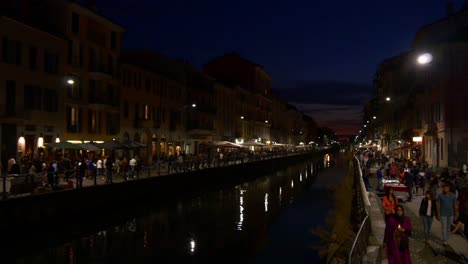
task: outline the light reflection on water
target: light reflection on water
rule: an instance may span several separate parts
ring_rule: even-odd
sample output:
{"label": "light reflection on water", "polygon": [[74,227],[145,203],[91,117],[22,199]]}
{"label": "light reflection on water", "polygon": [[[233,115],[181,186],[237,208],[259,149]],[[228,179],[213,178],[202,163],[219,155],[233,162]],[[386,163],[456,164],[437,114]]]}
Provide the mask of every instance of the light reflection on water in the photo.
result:
{"label": "light reflection on water", "polygon": [[[306,188],[302,188],[313,184],[314,177],[307,177],[314,175],[314,164],[309,162],[305,164],[301,164],[270,174],[260,176],[249,182],[207,193],[203,193],[191,199],[183,198],[169,202],[157,208],[146,206],[146,214],[136,217],[132,217],[123,224],[110,226],[94,234],[88,235],[83,234],[81,237],[43,251],[35,257],[24,257],[20,259],[36,263],[82,263],[97,262],[101,263],[124,262],[131,263],[134,257],[143,257],[148,260],[142,263],[153,263],[163,256],[173,256],[179,258],[191,258],[195,260],[216,256],[230,256],[236,259],[245,259],[256,254],[268,242],[269,228],[285,207],[292,203],[303,193]],[[74,261],[67,261],[72,254]]]}

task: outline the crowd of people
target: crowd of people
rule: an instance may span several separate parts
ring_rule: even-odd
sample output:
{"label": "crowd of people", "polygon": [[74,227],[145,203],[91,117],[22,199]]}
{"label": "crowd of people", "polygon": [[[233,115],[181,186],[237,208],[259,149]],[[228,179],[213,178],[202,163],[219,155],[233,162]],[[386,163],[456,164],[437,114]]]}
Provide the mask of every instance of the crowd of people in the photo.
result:
{"label": "crowd of people", "polygon": [[[79,155],[71,158],[66,153],[63,157],[56,159],[46,161],[44,157],[37,157],[25,156],[18,163],[13,156],[7,161],[7,176],[20,179],[21,182],[30,183],[37,187],[51,187],[55,189],[60,185],[72,188],[75,184],[77,188],[83,188],[83,179],[89,178],[94,179],[100,177],[107,183],[112,183],[114,177],[121,177],[125,180],[136,176],[139,169],[139,163],[136,156],[129,160],[126,158],[119,158],[115,159],[111,156],[98,157],[90,156],[83,156]],[[76,180],[73,183],[72,179]]]}
{"label": "crowd of people", "polygon": [[[388,263],[411,263],[409,244],[409,238],[412,234],[413,227],[410,218],[405,215],[405,210],[401,202],[412,203],[414,196],[423,196],[419,208],[419,219],[422,226],[426,243],[432,239],[431,234],[433,218],[441,222],[442,243],[446,246],[450,235],[458,233],[468,240],[468,204],[467,169],[466,164],[460,169],[450,171],[446,168],[436,171],[429,165],[412,160],[398,159],[367,151],[361,155],[363,178],[367,189],[373,188],[369,182],[370,171],[372,167],[376,168],[377,182],[377,191],[385,193],[382,202],[386,225],[383,243],[387,254]],[[384,182],[391,180],[396,181],[408,188],[407,200],[401,201],[395,196],[393,186],[384,186]],[[460,232],[463,226],[463,232]]]}
{"label": "crowd of people", "polygon": [[[260,160],[272,157],[286,156],[292,153],[300,153],[308,150],[304,148],[290,150],[280,149],[257,151],[246,150],[238,151],[223,151],[188,154],[184,152],[177,152],[172,155],[162,155],[154,159],[152,163],[143,163],[136,154],[131,158],[121,157],[116,158],[112,155],[101,156],[96,153],[87,153],[83,155],[75,155],[56,153],[55,159],[40,156],[26,155],[17,161],[13,154],[7,163],[5,176],[12,183],[6,192],[15,193],[31,192],[38,187],[50,187],[54,190],[58,188],[83,188],[83,179],[92,179],[95,185],[97,179],[106,183],[112,183],[115,179],[124,180],[137,179],[141,174],[150,175],[159,175],[163,173],[174,173],[197,170],[213,167],[217,167]],[[25,183],[29,186],[28,190],[23,190]],[[21,190],[16,187],[21,187]]]}

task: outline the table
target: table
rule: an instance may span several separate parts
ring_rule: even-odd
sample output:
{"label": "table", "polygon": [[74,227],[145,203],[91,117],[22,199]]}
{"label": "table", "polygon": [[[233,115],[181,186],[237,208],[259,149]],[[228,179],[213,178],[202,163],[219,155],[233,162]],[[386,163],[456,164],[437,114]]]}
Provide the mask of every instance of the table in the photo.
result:
{"label": "table", "polygon": [[384,191],[385,193],[388,188],[392,187],[394,191],[394,195],[398,198],[405,200],[408,198],[408,188],[406,185],[399,183],[401,184],[395,183],[385,183],[384,186]]}

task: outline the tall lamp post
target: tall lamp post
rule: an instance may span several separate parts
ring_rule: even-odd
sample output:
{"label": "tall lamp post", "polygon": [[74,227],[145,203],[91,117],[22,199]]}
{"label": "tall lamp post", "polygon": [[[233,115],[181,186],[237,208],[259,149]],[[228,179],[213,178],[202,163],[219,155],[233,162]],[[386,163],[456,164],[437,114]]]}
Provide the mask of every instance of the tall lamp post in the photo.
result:
{"label": "tall lamp post", "polygon": [[[426,52],[421,54],[417,57],[417,64],[424,66],[430,65],[433,59],[433,57],[431,53]],[[422,137],[414,137],[413,140],[413,142],[417,142],[417,144],[421,144],[422,146],[423,151],[422,152],[422,157],[423,161],[425,160],[425,156],[426,150],[424,147],[424,143],[423,142]]]}

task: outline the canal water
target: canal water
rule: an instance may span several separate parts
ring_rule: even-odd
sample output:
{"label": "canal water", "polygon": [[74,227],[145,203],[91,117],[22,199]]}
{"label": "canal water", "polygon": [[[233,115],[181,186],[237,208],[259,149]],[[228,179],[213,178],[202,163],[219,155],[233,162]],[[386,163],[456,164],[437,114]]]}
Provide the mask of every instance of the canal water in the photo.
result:
{"label": "canal water", "polygon": [[62,239],[51,242],[45,238],[43,245],[38,245],[33,249],[25,248],[24,253],[14,259],[14,263],[171,263],[178,261],[185,263],[207,263],[212,260],[221,263],[276,263],[285,261],[289,263],[321,263],[315,247],[320,241],[309,231],[324,224],[324,220],[332,205],[332,187],[336,185],[344,174],[344,164],[340,155],[326,155],[324,161],[325,169],[318,172],[313,161],[303,162],[276,172],[257,176],[251,181],[190,197],[167,198],[170,201],[152,206],[150,203],[134,205],[144,210],[132,211],[131,215],[124,209],[118,219],[118,223],[92,223],[86,223],[92,231],[69,234],[60,234]]}

